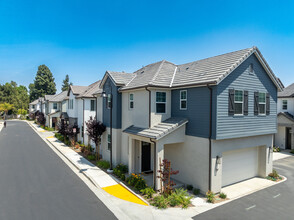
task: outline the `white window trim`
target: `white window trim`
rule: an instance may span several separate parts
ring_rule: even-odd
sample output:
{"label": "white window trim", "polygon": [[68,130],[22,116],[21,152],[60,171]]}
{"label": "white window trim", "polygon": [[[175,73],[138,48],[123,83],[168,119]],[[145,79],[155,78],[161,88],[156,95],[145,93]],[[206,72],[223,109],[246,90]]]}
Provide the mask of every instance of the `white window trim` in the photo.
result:
{"label": "white window trim", "polygon": [[[155,108],[156,114],[166,114],[167,113],[166,109],[167,103],[167,93],[162,91],[156,91],[155,95],[155,99],[156,103]],[[157,93],[165,93],[166,94],[165,97],[166,98],[165,102],[157,102],[156,97],[157,99]],[[157,112],[157,104],[165,104],[165,111],[166,112],[162,113]]]}
{"label": "white window trim", "polygon": [[[54,103],[53,104],[53,109],[56,110],[58,109],[58,107],[57,103]],[[54,108],[55,104],[56,104],[56,108]]]}
{"label": "white window trim", "polygon": [[[282,110],[287,110],[288,110],[288,100],[282,100]],[[285,106],[286,104],[286,108],[284,109],[284,101],[286,102]]]}
{"label": "white window trim", "polygon": [[[129,110],[133,110],[134,108],[134,93],[129,93]],[[132,94],[133,96],[133,100],[130,100],[132,99],[130,98]],[[131,101],[133,104],[133,108],[131,108]]]}
{"label": "white window trim", "polygon": [[257,105],[264,104],[265,108],[264,106],[264,113],[260,113],[260,109],[258,105],[258,107],[258,115],[263,116],[267,115],[266,114],[266,92],[259,92],[259,98],[261,93],[265,94],[265,102],[260,103],[262,102],[258,102],[258,103],[259,104]]}
{"label": "white window trim", "polygon": [[[180,90],[180,110],[187,110],[187,90]],[[181,92],[186,92],[186,99],[182,99],[181,94],[183,93]],[[181,106],[182,101],[186,101],[186,108],[182,108],[182,104]]]}
{"label": "white window trim", "polygon": [[[242,113],[240,114],[235,114],[234,112],[234,116],[244,116],[244,90],[239,89],[235,89],[234,92],[234,106],[235,104],[235,103],[239,103],[240,104],[241,102],[242,106]],[[242,101],[235,101],[235,95],[236,91],[242,91]]]}

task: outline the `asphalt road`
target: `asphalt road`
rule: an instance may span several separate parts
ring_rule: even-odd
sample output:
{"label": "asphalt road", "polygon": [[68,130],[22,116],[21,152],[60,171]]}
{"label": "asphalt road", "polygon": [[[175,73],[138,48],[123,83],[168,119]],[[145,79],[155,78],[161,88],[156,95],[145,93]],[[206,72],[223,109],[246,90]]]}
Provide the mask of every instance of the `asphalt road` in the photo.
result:
{"label": "asphalt road", "polygon": [[95,219],[101,219],[105,220],[117,218],[109,210],[82,181],[48,146],[32,129],[27,123],[18,121],[7,121],[7,127],[0,132],[0,220],[19,220],[44,220],[48,219],[57,220],[61,219],[66,220],[84,219],[88,220]]}
{"label": "asphalt road", "polygon": [[284,159],[280,160],[274,162],[274,168],[281,174],[287,177],[289,179],[284,182],[266,189],[262,190],[247,196],[231,202],[211,210],[199,215],[195,216],[194,219],[199,220],[206,220],[210,219],[223,220],[246,220],[250,219],[259,220],[294,220],[294,157],[289,157]]}

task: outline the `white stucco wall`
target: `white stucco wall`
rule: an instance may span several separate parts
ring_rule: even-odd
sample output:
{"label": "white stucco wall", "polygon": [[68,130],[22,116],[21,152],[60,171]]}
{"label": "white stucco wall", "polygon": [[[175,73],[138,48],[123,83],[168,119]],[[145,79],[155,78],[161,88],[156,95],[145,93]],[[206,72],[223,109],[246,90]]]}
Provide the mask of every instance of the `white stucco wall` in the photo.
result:
{"label": "white stucco wall", "polygon": [[[96,115],[96,111],[94,108],[94,111],[91,111],[91,100],[94,100],[95,102],[97,101],[93,98],[94,99],[85,98],[84,101],[85,104],[84,109],[84,120],[83,124],[84,128],[84,142],[87,146],[89,144],[88,142],[88,138],[89,138],[87,134],[86,127],[86,123],[90,118],[91,116],[94,119]],[[93,147],[95,147],[94,143],[91,141],[90,140],[90,145]]]}
{"label": "white stucco wall", "polygon": [[[272,152],[269,151],[269,147],[273,147],[273,135],[262,135],[258,136],[249,137],[241,138],[230,139],[220,140],[212,140],[212,167],[211,165],[212,171],[212,192],[220,192],[222,184],[222,156],[223,152],[254,147],[259,147],[259,154],[258,158],[259,162],[259,168],[258,170],[259,176],[264,177],[268,175],[272,170]],[[221,159],[221,164],[216,167],[216,158],[218,155]]]}
{"label": "white stucco wall", "polygon": [[208,182],[209,160],[209,143],[208,139],[204,138],[197,137],[191,136],[185,136],[185,143],[171,144],[165,145],[164,150],[164,157],[171,161],[171,165],[174,170],[179,170],[179,174],[173,176],[173,178],[177,180],[186,184],[190,184],[200,189],[203,194],[208,190]]}
{"label": "white stucco wall", "polygon": [[[137,91],[127,92],[123,92],[122,95],[122,129],[124,129],[132,125],[139,127],[146,128],[150,127],[149,126],[149,95],[148,91],[144,90],[135,90]],[[134,108],[132,109],[129,108],[129,95],[133,93],[134,101]]]}
{"label": "white stucco wall", "polygon": [[[276,112],[280,113],[278,112],[288,112],[293,115],[294,115],[294,98],[278,98],[277,110],[279,110]],[[284,110],[282,108],[282,104],[283,100],[287,100],[288,101],[287,108],[288,109]]]}
{"label": "white stucco wall", "polygon": [[100,93],[97,97],[96,102],[97,114],[96,118],[97,116],[97,120],[103,122],[103,97],[100,96]]}
{"label": "white stucco wall", "polygon": [[[150,88],[151,92],[151,127],[171,117],[171,92],[170,90],[156,89],[157,90],[152,89],[152,91]],[[156,92],[166,92],[166,113],[160,114],[162,113],[156,113]]]}
{"label": "white stucco wall", "polygon": [[278,126],[277,129],[278,131],[276,135],[275,133],[275,146],[279,146],[282,149],[286,149],[286,127],[284,126]]}

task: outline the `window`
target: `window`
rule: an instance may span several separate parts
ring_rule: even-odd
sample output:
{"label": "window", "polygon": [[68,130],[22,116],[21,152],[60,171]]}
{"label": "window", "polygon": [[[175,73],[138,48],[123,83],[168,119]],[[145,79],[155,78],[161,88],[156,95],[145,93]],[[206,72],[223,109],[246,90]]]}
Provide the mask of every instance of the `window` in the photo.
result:
{"label": "window", "polygon": [[166,92],[156,92],[156,113],[166,113]]}
{"label": "window", "polygon": [[73,99],[69,99],[68,104],[68,109],[73,109]]}
{"label": "window", "polygon": [[259,113],[258,111],[259,115],[265,115],[266,113],[266,93],[263,93],[259,92],[259,108],[258,106]]}
{"label": "window", "polygon": [[109,94],[107,96],[107,107],[109,110],[112,106],[111,107],[112,103],[112,96],[113,95]]}
{"label": "window", "polygon": [[129,108],[132,109],[134,108],[134,94],[129,94]]}
{"label": "window", "polygon": [[35,105],[32,105],[32,109],[35,109]]}
{"label": "window", "polygon": [[95,111],[95,100],[91,100],[90,107],[90,111]]}
{"label": "window", "polygon": [[110,150],[111,146],[111,136],[112,135],[108,134],[108,150]]}
{"label": "window", "polygon": [[181,90],[180,93],[180,109],[182,110],[186,110],[187,108],[187,90]]}
{"label": "window", "polygon": [[234,101],[235,108],[234,110],[234,114],[237,115],[243,115],[243,96],[244,98],[243,91],[241,90],[235,90]]}
{"label": "window", "polygon": [[57,107],[57,103],[53,103],[53,109],[55,109],[56,111]]}
{"label": "window", "polygon": [[250,64],[249,67],[249,73],[252,74],[254,73],[253,66],[253,64]]}
{"label": "window", "polygon": [[283,100],[282,103],[282,108],[283,110],[287,110],[287,100]]}

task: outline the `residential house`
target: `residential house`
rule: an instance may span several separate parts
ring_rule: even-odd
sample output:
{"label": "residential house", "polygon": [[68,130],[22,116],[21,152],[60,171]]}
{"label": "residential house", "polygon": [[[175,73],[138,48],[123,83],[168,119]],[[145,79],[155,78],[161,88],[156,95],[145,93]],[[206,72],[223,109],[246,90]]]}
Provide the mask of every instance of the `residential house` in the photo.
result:
{"label": "residential house", "polygon": [[29,113],[33,113],[37,112],[37,111],[45,113],[44,112],[44,108],[43,106],[44,102],[44,98],[42,97],[39,98],[30,103],[29,104]]}
{"label": "residential house", "polygon": [[79,86],[71,85],[68,91],[68,103],[67,112],[69,119],[69,124],[76,124],[80,127],[80,132],[78,135],[78,140],[82,141],[84,144],[88,145],[88,144],[92,145],[94,144],[89,142],[89,138],[87,134],[86,127],[86,123],[92,116],[93,120],[96,116],[97,104],[97,97],[94,96],[94,93],[97,94],[102,91],[99,86],[100,84],[100,80],[88,86]]}
{"label": "residential house", "polygon": [[276,135],[275,136],[275,145],[280,147],[282,149],[294,149],[294,83],[287,87],[281,92],[278,93],[278,125],[278,131]]}
{"label": "residential house", "polygon": [[[282,84],[275,76],[257,47],[250,48],[205,59],[181,65],[176,65],[165,60],[148,65],[132,73],[115,72],[107,71],[102,79],[101,86],[107,97],[103,103],[103,123],[108,127],[102,139],[102,154],[104,159],[109,160],[110,156],[110,148],[112,144],[112,152],[113,164],[123,163],[128,165],[130,173],[142,173],[147,178],[153,177],[152,183],[156,189],[160,189],[160,183],[157,179],[160,162],[164,159],[170,160],[174,170],[179,170],[179,174],[174,176],[175,180],[186,184],[190,184],[204,192],[211,190],[219,193],[222,187],[257,176],[266,177],[272,170],[272,154],[273,138],[277,130],[277,92],[282,90]],[[109,118],[112,112],[112,124]]]}

